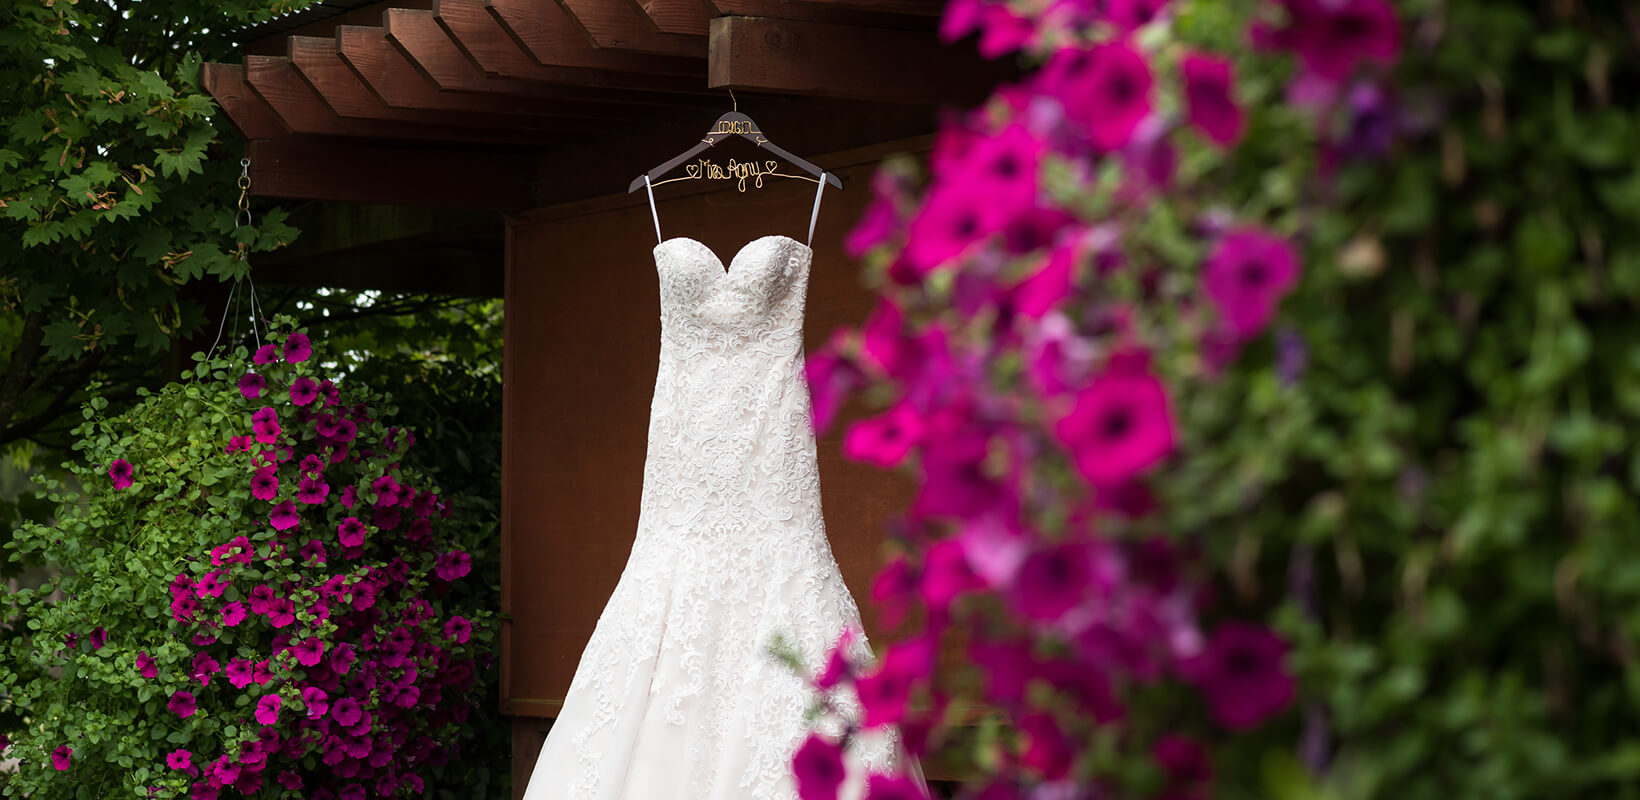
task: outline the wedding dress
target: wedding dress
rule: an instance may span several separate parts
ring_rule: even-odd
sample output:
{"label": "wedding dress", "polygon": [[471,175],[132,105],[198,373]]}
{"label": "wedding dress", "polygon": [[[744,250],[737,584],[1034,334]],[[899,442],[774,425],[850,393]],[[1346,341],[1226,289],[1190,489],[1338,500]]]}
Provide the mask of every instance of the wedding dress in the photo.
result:
{"label": "wedding dress", "polygon": [[[824,528],[809,394],[804,377],[803,321],[812,248],[784,234],[764,236],[745,244],[726,267],[704,243],[688,238],[662,239],[651,190],[658,244],[653,251],[660,282],[661,347],[636,535],[628,560],[583,652],[559,715],[546,738],[523,797],[527,800],[796,800],[791,757],[812,729],[803,714],[815,695],[803,678],[767,653],[777,631],[796,645],[810,674],[816,674],[846,626],[860,626],[860,614],[834,559]],[[864,794],[866,771],[887,772],[904,763],[921,780],[920,768],[906,760],[895,729],[879,728],[865,733],[846,753],[842,799],[857,800]],[[837,697],[846,714],[859,718],[858,697],[845,690]],[[860,634],[851,650],[858,663],[872,663],[872,653]]]}

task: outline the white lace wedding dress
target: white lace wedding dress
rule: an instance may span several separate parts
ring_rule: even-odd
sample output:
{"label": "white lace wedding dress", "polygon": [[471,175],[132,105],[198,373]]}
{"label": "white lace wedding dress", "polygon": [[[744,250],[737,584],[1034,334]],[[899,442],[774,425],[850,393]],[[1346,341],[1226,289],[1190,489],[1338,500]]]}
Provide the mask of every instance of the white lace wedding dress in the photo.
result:
{"label": "white lace wedding dress", "polygon": [[[744,245],[726,270],[707,246],[687,237],[661,241],[653,250],[660,281],[661,354],[651,414],[637,534],[628,561],[583,653],[560,714],[549,732],[523,797],[529,800],[796,800],[791,757],[810,730],[803,714],[814,695],[802,678],[766,653],[777,631],[796,644],[812,675],[847,625],[859,626],[859,611],[837,568],[823,525],[810,396],[803,375],[803,322],[812,248],[790,237],[771,234]],[[843,799],[863,797],[866,771],[888,771],[906,761],[893,728],[869,732],[846,754]],[[863,636],[856,640],[855,658],[872,661]],[[856,697],[844,692],[842,702],[858,719]]]}

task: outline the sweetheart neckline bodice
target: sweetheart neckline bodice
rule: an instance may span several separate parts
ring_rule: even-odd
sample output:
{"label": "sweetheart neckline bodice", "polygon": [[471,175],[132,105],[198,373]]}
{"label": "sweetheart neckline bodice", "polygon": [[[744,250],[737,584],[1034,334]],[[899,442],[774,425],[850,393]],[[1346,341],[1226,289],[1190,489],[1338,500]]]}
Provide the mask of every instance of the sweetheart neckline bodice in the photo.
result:
{"label": "sweetheart neckline bodice", "polygon": [[663,247],[674,242],[688,242],[698,247],[700,251],[710,256],[720,272],[727,274],[736,273],[735,266],[747,252],[751,250],[756,243],[772,239],[782,239],[808,253],[812,256],[812,247],[792,237],[782,234],[771,234],[752,239],[741,246],[726,264],[720,255],[705,243],[691,237],[679,236],[663,240],[654,247],[652,252],[658,254]]}

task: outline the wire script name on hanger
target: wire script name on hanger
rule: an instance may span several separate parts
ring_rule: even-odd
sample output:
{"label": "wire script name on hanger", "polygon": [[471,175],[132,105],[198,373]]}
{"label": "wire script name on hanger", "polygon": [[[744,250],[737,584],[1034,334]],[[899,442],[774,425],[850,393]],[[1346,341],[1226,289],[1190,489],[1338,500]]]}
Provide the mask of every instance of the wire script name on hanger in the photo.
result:
{"label": "wire script name on hanger", "polygon": [[779,162],[775,160],[768,160],[761,162],[728,160],[727,165],[721,165],[703,157],[695,162],[685,166],[686,179],[727,180],[738,180],[737,189],[743,193],[750,178],[755,188],[762,189],[764,175],[777,174]]}

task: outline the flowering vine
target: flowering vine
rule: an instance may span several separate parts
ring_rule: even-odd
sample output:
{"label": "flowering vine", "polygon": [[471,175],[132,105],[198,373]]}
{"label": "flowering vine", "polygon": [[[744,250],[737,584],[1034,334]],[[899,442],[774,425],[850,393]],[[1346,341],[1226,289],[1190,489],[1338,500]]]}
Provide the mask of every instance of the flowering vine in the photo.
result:
{"label": "flowering vine", "polygon": [[[312,342],[300,330],[277,334],[251,356],[200,360],[190,382],[167,385],[118,419],[103,419],[100,396],[89,402],[77,447],[93,465],[69,465],[84,482],[83,496],[46,486],[63,505],[55,525],[26,527],[11,547],[77,567],[53,585],[8,598],[31,634],[6,642],[15,663],[34,663],[39,674],[3,678],[36,709],[34,723],[5,743],[26,763],[12,782],[38,797],[72,785],[120,786],[134,797],[284,797],[329,800],[422,795],[424,769],[450,760],[477,670],[489,667],[494,618],[487,610],[446,607],[441,598],[471,570],[471,559],[441,533],[451,506],[425,478],[400,464],[415,436],[378,418],[393,411],[364,387],[340,384],[317,375]],[[67,600],[49,602],[52,588],[67,593]]]}

